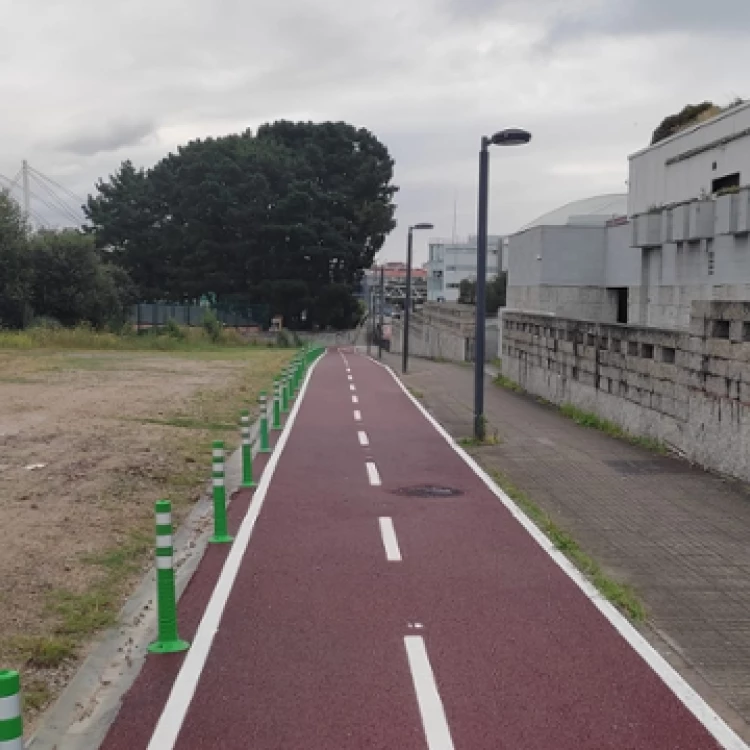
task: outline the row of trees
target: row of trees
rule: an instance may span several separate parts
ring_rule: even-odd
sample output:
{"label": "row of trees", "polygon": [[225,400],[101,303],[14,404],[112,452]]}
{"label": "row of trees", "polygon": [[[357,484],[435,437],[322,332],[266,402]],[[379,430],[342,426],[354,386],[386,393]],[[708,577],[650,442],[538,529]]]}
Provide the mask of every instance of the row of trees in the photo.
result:
{"label": "row of trees", "polygon": [[126,272],[118,266],[108,261],[96,250],[93,238],[76,230],[31,232],[18,206],[7,193],[0,193],[0,325],[20,329],[36,319],[45,318],[67,326],[86,321],[95,327],[120,326],[126,318],[128,306],[136,300],[136,290]]}
{"label": "row of trees", "polygon": [[54,318],[64,325],[87,321],[96,326],[121,322],[127,306],[137,300],[192,304],[205,297],[221,308],[244,314],[251,305],[267,305],[273,315],[282,315],[287,328],[346,328],[357,322],[361,310],[354,293],[394,225],[393,161],[384,145],[370,132],[342,122],[313,123],[280,121],[250,132],[190,142],[145,171],[126,161],[106,180],[100,180],[83,208],[88,222],[80,230],[32,233],[15,203],[6,195],[0,195],[0,325],[22,327],[35,315]]}
{"label": "row of trees", "polygon": [[343,123],[297,123],[279,121],[250,132],[189,142],[148,170],[138,169],[128,160],[108,180],[99,182],[84,208],[97,248],[111,250],[111,259],[129,274],[144,300],[191,301],[208,294],[221,307],[239,310],[249,303],[266,303],[291,329],[318,326],[349,327],[360,313],[353,293],[394,225],[393,161],[384,145],[371,132]]}

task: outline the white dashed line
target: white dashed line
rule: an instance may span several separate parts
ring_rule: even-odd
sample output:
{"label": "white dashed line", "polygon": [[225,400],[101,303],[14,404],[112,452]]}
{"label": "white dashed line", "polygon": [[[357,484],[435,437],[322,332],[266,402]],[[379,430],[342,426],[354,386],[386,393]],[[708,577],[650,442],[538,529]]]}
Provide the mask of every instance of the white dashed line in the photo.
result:
{"label": "white dashed line", "polygon": [[358,404],[359,402],[358,396],[354,395],[352,395],[352,403],[354,404]]}
{"label": "white dashed line", "polygon": [[404,641],[417,699],[429,750],[455,750],[441,698],[438,691],[433,672],[422,636],[404,636]]}
{"label": "white dashed line", "polygon": [[351,383],[349,387],[352,392],[356,391],[356,386],[352,384]]}
{"label": "white dashed line", "polygon": [[382,484],[380,476],[377,468],[374,462],[367,462],[366,467],[369,481],[371,486],[379,486]]}
{"label": "white dashed line", "polygon": [[386,559],[390,562],[401,562],[402,558],[394,527],[392,518],[388,517],[380,517],[379,522],[382,539],[386,555]]}
{"label": "white dashed line", "polygon": [[369,441],[367,433],[364,431],[359,431],[358,436],[359,444],[364,447],[369,446]]}
{"label": "white dashed line", "polygon": [[347,376],[349,381],[352,381],[353,380],[353,376],[350,374]]}
{"label": "white dashed line", "polygon": [[360,421],[362,420],[362,416],[360,411],[359,410],[355,410],[354,413],[354,420],[356,421]]}

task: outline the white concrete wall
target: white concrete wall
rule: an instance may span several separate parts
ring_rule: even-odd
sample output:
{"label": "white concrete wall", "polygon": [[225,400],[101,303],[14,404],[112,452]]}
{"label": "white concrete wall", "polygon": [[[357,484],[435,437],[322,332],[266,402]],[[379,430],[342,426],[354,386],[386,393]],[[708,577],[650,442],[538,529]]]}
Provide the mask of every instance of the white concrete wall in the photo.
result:
{"label": "white concrete wall", "polygon": [[615,322],[617,313],[616,296],[603,287],[592,286],[588,287],[541,285],[543,286],[508,287],[507,305],[509,309],[533,312],[546,312],[565,317],[592,321]]}
{"label": "white concrete wall", "polygon": [[534,227],[510,236],[508,243],[508,284],[518,287],[537,286],[541,285],[542,253],[542,227]]}
{"label": "white concrete wall", "polygon": [[542,235],[541,241],[542,255],[541,283],[556,286],[604,286],[606,257],[605,248],[606,229],[602,227],[561,226],[557,227],[541,227]]}
{"label": "white concrete wall", "polygon": [[659,206],[697,198],[702,190],[710,195],[712,181],[727,174],[740,171],[740,184],[750,184],[750,135],[710,149],[668,165],[667,160],[750,128],[750,103],[731,109],[718,117],[677,134],[651,147],[630,156],[628,212],[630,216],[647,212],[652,206]]}
{"label": "white concrete wall", "polygon": [[630,246],[631,234],[630,224],[623,224],[606,228],[605,271],[605,287],[627,287],[636,286],[640,283],[641,275],[641,253],[640,248],[634,248]]}
{"label": "white concrete wall", "polygon": [[[650,326],[686,329],[689,325],[691,305],[694,301],[731,300],[750,300],[750,237],[746,235],[717,235],[714,239],[688,243],[666,243],[658,247],[642,249],[643,264],[642,285],[630,288],[631,322]],[[709,252],[714,256],[713,273],[710,273]]]}

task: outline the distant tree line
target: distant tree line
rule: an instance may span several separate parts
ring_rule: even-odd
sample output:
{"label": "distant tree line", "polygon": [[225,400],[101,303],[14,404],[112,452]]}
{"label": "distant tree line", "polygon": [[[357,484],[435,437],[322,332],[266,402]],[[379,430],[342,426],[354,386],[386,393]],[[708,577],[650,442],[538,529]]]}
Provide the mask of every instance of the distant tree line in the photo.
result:
{"label": "distant tree line", "polygon": [[369,131],[343,123],[278,122],[236,135],[192,141],[145,171],[126,161],[106,180],[100,180],[83,208],[88,222],[79,230],[32,232],[18,207],[7,194],[0,196],[0,326],[22,327],[35,318],[51,318],[66,326],[86,321],[97,327],[121,324],[133,301],[196,303],[204,297],[221,309],[241,313],[252,305],[268,305],[273,315],[283,315],[285,328],[347,328],[357,323],[362,311],[354,293],[394,225],[393,162],[386,147]]}
{"label": "distant tree line", "polygon": [[137,297],[136,290],[126,271],[109,261],[107,257],[96,249],[93,238],[77,230],[32,232],[19,207],[7,193],[0,192],[0,326],[11,328],[22,328],[36,321],[68,326],[86,322],[97,328],[122,326],[126,319],[128,307]]}

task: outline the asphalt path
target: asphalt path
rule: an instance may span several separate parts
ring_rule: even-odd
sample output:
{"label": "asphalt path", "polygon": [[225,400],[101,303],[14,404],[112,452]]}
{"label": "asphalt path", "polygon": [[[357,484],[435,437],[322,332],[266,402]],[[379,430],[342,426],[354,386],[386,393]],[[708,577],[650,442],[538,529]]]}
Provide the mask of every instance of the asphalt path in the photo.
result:
{"label": "asphalt path", "polygon": [[128,695],[103,746],[104,750],[202,750],[336,750],[374,748],[401,750],[696,750],[745,747],[616,613],[601,604],[519,519],[385,368],[357,352],[331,351],[318,362],[254,494],[239,493],[229,513],[236,539],[232,548],[211,548],[179,604],[181,631],[194,642],[187,655],[152,656]]}

